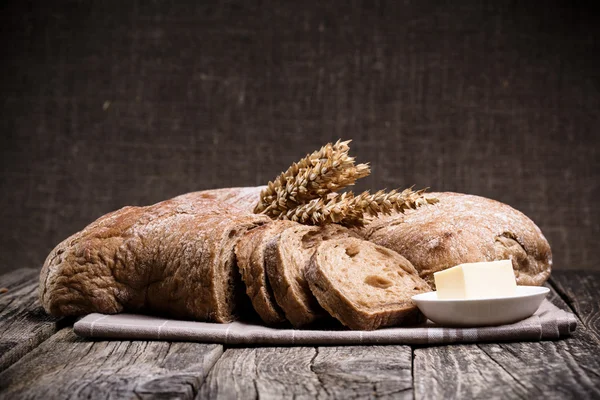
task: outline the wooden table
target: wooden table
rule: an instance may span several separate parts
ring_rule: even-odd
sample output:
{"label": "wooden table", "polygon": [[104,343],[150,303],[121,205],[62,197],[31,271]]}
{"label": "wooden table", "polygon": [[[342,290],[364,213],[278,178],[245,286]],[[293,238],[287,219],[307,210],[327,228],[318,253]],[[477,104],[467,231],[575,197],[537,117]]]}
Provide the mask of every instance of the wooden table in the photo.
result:
{"label": "wooden table", "polygon": [[569,339],[541,342],[473,344],[424,347],[414,346],[274,347],[227,347],[215,344],[151,341],[93,341],[77,337],[72,330],[73,319],[56,319],[46,315],[37,301],[37,278],[39,271],[35,269],[21,269],[0,277],[0,286],[8,289],[0,299],[0,398],[190,398],[273,398],[288,397],[311,398],[367,398],[378,397],[401,398],[555,398],[600,399],[600,318],[599,305],[600,273],[587,271],[555,271],[548,285],[551,289],[551,300],[560,307],[574,312],[579,320],[578,331]]}

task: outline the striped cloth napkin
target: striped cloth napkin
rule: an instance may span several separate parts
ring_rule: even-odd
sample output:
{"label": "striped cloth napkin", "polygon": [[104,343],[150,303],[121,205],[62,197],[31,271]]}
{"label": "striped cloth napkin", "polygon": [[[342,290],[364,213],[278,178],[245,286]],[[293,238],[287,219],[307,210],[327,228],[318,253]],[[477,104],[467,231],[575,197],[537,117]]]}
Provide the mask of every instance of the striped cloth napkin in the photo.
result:
{"label": "striped cloth napkin", "polygon": [[413,327],[386,328],[373,331],[352,331],[341,328],[332,330],[312,329],[271,328],[262,325],[243,322],[234,322],[226,324],[172,320],[151,316],[128,314],[105,315],[101,314],[90,314],[74,324],[75,333],[84,337],[95,338],[159,340],[172,341],[188,341],[229,344],[298,345],[342,345],[371,344],[437,344],[512,341],[530,341],[553,340],[569,336],[576,329],[577,320],[573,314],[560,309],[545,299],[539,309],[530,317],[514,324],[491,327],[467,328],[451,328],[438,326],[429,321],[425,324]]}

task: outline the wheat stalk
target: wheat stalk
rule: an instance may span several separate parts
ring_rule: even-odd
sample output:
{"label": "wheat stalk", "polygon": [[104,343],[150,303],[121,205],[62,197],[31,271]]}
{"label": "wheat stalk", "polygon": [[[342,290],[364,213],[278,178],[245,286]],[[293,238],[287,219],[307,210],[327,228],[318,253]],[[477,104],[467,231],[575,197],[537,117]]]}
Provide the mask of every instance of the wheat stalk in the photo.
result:
{"label": "wheat stalk", "polygon": [[362,212],[360,215],[354,215],[354,211],[349,206],[351,200],[354,196],[352,192],[345,192],[340,195],[323,198],[314,199],[307,203],[290,210],[280,215],[278,219],[283,219],[290,220],[305,224],[316,225],[322,225],[328,223],[339,223],[344,219],[352,215],[358,218],[362,216]]}
{"label": "wheat stalk", "polygon": [[277,218],[288,211],[302,205],[353,184],[359,179],[370,174],[370,167],[366,164],[354,165],[355,159],[348,155],[350,141],[338,141],[334,144],[329,143],[317,151],[309,154],[282,173],[274,180],[269,182],[266,188],[261,192],[259,201],[254,210],[255,213],[263,213],[273,218]]}
{"label": "wheat stalk", "polygon": [[434,204],[438,202],[438,199],[424,196],[426,189],[422,189],[414,192],[411,187],[402,191],[394,190],[387,192],[381,190],[373,194],[366,191],[355,197],[350,205],[354,208],[362,211],[366,214],[374,217],[381,213],[385,214],[389,214],[393,211],[401,213],[409,209],[415,209],[420,206],[427,204]]}
{"label": "wheat stalk", "polygon": [[403,213],[409,209],[413,209],[428,204],[434,204],[438,202],[436,198],[424,196],[425,189],[414,191],[410,188],[401,192],[394,190],[387,192],[382,190],[372,194],[367,191],[355,196],[351,191],[327,199],[319,198],[297,207],[279,215],[278,219],[286,219],[305,224],[318,225],[329,223],[336,223],[348,226],[365,226],[365,214],[374,217],[382,213],[389,214],[393,211]]}

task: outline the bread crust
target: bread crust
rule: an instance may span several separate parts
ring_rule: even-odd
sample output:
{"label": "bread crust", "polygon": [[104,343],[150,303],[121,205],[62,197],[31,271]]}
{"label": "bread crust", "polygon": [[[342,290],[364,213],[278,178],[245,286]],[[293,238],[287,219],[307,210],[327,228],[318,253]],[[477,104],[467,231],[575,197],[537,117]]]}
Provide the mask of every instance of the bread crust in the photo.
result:
{"label": "bread crust", "polygon": [[265,264],[265,248],[268,242],[284,230],[290,227],[298,224],[291,221],[272,221],[272,222],[247,232],[238,242],[235,249],[237,262],[241,275],[246,287],[246,292],[250,299],[255,310],[265,323],[271,325],[276,325],[287,321],[284,313],[277,303],[274,297],[273,291],[268,279]]}
{"label": "bread crust", "polygon": [[356,237],[360,234],[338,225],[326,225],[322,227],[296,224],[284,231],[267,243],[265,250],[265,262],[268,278],[277,302],[284,312],[287,319],[295,327],[301,327],[309,324],[327,315],[314,297],[304,276],[304,271],[310,261],[311,256],[322,241],[342,237]]}
{"label": "bread crust", "polygon": [[365,229],[365,236],[368,240],[393,250],[407,258],[419,272],[421,277],[434,287],[433,273],[462,263],[511,259],[518,285],[542,285],[548,278],[551,272],[552,258],[550,246],[539,228],[524,214],[507,205],[497,201],[477,196],[448,192],[429,194],[439,199],[439,203],[408,211],[404,214],[396,214],[376,219],[369,223]]}
{"label": "bread crust", "polygon": [[112,314],[124,311],[144,311],[169,315],[170,317],[206,321],[227,322],[235,319],[235,311],[241,294],[235,289],[242,286],[235,262],[234,247],[239,237],[247,230],[270,221],[267,217],[251,214],[206,197],[200,191],[184,195],[146,207],[125,207],[104,216],[60,243],[47,257],[40,275],[40,301],[49,314],[61,316],[85,314],[95,312]]}
{"label": "bread crust", "polygon": [[305,233],[318,230],[318,227],[299,225],[289,229],[289,233],[285,231],[270,240],[265,247],[265,263],[268,279],[272,288],[277,303],[284,312],[287,320],[296,328],[308,324],[323,315],[321,308],[311,294],[302,272],[305,256],[300,253],[287,255],[293,245],[288,238],[294,235],[301,236]]}
{"label": "bread crust", "polygon": [[221,203],[226,204],[247,212],[252,213],[260,198],[260,193],[267,186],[259,186],[255,187],[241,187],[227,188],[213,189],[190,193],[182,196],[197,196],[201,198],[211,199]]}

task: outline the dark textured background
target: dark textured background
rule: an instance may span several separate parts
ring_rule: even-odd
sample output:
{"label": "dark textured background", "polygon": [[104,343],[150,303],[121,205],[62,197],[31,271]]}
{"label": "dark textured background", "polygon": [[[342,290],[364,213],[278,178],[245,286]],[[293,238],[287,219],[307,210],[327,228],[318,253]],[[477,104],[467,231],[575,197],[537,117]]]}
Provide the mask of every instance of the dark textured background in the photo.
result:
{"label": "dark textured background", "polygon": [[570,2],[473,2],[397,1],[250,2],[92,1],[0,2],[0,30],[1,34],[0,121],[2,158],[0,220],[0,272],[19,267],[40,266],[52,246],[106,212],[125,205],[152,203],[185,192],[208,188],[263,184],[306,153],[336,138],[353,138],[353,151],[360,161],[371,161],[374,172],[357,189],[415,186],[479,194],[503,201],[523,211],[538,223],[552,244],[556,268],[599,268],[599,131],[600,90],[598,21],[584,5]]}

